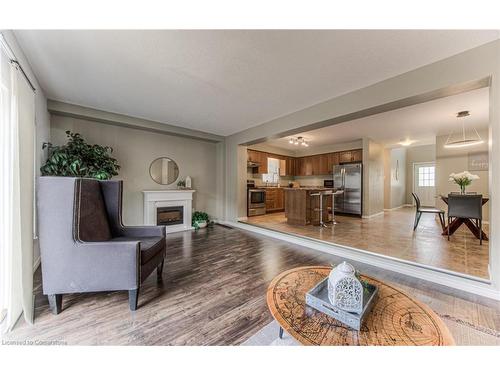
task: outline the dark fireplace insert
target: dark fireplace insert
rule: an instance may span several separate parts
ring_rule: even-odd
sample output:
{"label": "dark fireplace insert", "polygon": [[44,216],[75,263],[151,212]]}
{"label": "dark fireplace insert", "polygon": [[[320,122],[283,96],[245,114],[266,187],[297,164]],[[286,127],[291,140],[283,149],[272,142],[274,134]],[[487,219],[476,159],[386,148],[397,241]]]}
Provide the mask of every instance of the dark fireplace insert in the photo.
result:
{"label": "dark fireplace insert", "polygon": [[172,225],[183,224],[183,206],[175,206],[171,207],[157,207],[157,225]]}

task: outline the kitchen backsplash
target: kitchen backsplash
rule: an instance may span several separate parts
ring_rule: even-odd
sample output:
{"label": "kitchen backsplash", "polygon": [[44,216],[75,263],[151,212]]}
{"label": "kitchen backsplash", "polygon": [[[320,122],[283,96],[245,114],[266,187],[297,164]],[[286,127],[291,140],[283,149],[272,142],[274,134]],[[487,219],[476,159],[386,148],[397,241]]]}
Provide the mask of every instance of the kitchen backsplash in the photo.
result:
{"label": "kitchen backsplash", "polygon": [[[294,177],[294,178],[286,176],[285,177],[281,177],[279,182],[281,186],[287,186],[291,181],[296,181],[302,186],[323,186],[323,181],[326,179],[332,179],[332,175],[327,175],[323,176],[310,176]],[[262,179],[262,175],[257,174],[247,173],[247,179],[254,181],[256,186],[262,186],[266,185]]]}

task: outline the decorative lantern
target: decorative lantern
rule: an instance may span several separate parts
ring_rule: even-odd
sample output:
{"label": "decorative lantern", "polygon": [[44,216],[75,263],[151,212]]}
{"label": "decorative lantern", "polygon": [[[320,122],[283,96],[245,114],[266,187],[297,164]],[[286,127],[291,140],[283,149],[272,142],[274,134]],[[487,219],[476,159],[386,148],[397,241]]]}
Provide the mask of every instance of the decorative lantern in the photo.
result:
{"label": "decorative lantern", "polygon": [[363,302],[363,286],[356,276],[354,267],[350,264],[344,261],[332,270],[329,275],[328,282],[328,298],[333,305],[343,310],[351,312],[360,313],[362,312]]}

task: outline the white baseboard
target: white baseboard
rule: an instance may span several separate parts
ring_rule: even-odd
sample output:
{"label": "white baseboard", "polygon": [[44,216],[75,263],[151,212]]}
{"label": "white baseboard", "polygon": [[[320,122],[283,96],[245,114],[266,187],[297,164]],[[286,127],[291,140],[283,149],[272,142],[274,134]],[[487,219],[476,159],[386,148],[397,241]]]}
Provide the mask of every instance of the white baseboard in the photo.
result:
{"label": "white baseboard", "polygon": [[363,250],[334,244],[325,241],[313,239],[301,236],[288,234],[239,222],[225,221],[224,224],[230,226],[282,240],[337,256],[409,276],[415,278],[424,280],[455,289],[479,295],[496,300],[500,300],[500,290],[495,289],[489,280],[479,278],[455,272],[421,264]]}
{"label": "white baseboard", "polygon": [[383,211],[370,215],[363,215],[362,218],[365,219],[369,219],[377,216],[385,214],[384,213],[384,211]]}
{"label": "white baseboard", "polygon": [[238,221],[244,221],[248,220],[248,217],[246,216],[242,217],[237,218]]}
{"label": "white baseboard", "polygon": [[402,205],[397,207],[386,209],[383,210],[386,211],[392,211],[400,209],[404,207],[410,206],[412,205],[404,204]]}
{"label": "white baseboard", "polygon": [[35,261],[33,265],[33,272],[34,274],[40,265],[41,263],[41,257],[39,256]]}

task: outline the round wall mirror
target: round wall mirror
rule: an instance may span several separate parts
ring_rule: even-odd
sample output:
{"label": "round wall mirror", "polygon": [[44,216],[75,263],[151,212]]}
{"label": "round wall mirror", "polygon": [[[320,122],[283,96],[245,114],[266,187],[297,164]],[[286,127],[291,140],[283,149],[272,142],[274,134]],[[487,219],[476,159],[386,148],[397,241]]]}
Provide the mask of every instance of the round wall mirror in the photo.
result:
{"label": "round wall mirror", "polygon": [[174,183],[177,179],[179,175],[179,169],[175,161],[169,158],[165,157],[161,157],[156,159],[151,163],[150,168],[150,176],[156,183],[164,185],[168,185]]}

